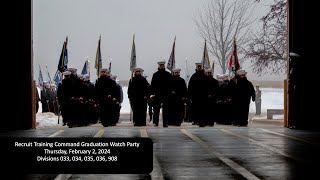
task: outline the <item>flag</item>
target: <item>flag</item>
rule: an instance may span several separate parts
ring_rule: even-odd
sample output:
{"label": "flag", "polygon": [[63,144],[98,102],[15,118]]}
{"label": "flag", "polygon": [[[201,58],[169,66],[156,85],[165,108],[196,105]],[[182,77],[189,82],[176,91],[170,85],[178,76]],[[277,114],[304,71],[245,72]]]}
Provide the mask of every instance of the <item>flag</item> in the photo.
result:
{"label": "flag", "polygon": [[133,41],[131,55],[130,66],[130,70],[132,73],[135,67],[136,69],[136,56],[135,41],[135,35],[133,35]]}
{"label": "flag", "polygon": [[171,53],[167,63],[167,69],[171,71],[173,70],[171,69],[175,69],[175,44],[176,38],[175,36],[174,41]]}
{"label": "flag", "polygon": [[54,79],[53,79],[55,82],[56,87],[58,87],[62,80],[62,75],[60,71],[58,70],[57,70],[54,76]]}
{"label": "flag", "polygon": [[100,44],[101,46],[101,36],[100,34],[99,38],[97,50],[96,55],[95,64],[95,68],[97,71],[97,77],[100,77],[100,70],[102,67],[102,62],[101,49]]}
{"label": "flag", "polygon": [[88,74],[88,60],[86,60],[84,64],[83,68],[81,72],[81,76],[82,75]]}
{"label": "flag", "polygon": [[237,54],[237,49],[236,40],[234,37],[233,44],[233,50],[230,57],[229,62],[229,77],[233,77],[240,68],[240,66]]}
{"label": "flag", "polygon": [[67,70],[68,58],[68,51],[67,49],[68,37],[66,37],[66,41],[63,44],[63,45],[59,61],[58,65],[58,69],[61,73]]}
{"label": "flag", "polygon": [[65,69],[67,69],[68,61],[68,53],[67,44],[66,42],[65,55]]}
{"label": "flag", "polygon": [[43,78],[41,68],[39,64],[39,72],[38,81],[38,85],[39,87],[43,86]]}
{"label": "flag", "polygon": [[202,64],[204,69],[209,69],[211,67],[210,64],[208,53],[206,44],[206,40],[205,39],[204,52],[203,50]]}

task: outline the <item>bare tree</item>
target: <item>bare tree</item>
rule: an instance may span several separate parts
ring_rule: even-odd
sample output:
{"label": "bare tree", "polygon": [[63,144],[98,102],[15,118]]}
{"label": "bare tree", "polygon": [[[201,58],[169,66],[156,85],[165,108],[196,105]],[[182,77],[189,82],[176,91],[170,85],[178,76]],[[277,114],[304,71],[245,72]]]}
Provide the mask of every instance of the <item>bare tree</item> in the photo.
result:
{"label": "bare tree", "polygon": [[[195,23],[198,29],[199,33],[202,38],[206,39],[208,46],[208,50],[210,54],[214,57],[213,62],[218,64],[221,68],[223,73],[225,73],[228,67],[228,60],[232,52],[233,42],[233,38],[236,37],[238,49],[238,53],[241,54],[243,46],[248,43],[248,38],[250,28],[255,19],[252,18],[252,14],[256,1],[242,0],[236,0],[232,1],[228,0],[211,0],[199,14],[199,17],[195,19]],[[240,63],[244,60],[239,59]]]}
{"label": "bare tree", "polygon": [[287,37],[288,33],[287,28],[287,4],[286,0],[274,0],[274,3],[270,7],[269,12],[260,20],[263,22],[262,31],[252,34],[252,38],[246,51],[245,52],[245,57],[251,59],[252,66],[252,70],[259,75],[266,73],[279,74],[287,71],[287,49],[288,41]]}

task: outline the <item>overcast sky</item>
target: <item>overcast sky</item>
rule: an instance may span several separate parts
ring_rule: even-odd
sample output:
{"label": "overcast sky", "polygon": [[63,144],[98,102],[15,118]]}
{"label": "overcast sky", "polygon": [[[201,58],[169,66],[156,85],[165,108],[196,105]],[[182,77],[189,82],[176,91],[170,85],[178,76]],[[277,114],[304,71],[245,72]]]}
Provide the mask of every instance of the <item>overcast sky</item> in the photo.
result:
{"label": "overcast sky", "polygon": [[[191,75],[194,71],[194,63],[201,61],[204,41],[198,34],[197,29],[193,20],[198,15],[200,10],[207,4],[209,0],[33,0],[33,26],[34,78],[38,78],[40,64],[44,79],[47,80],[47,73],[46,64],[52,79],[56,71],[63,43],[68,35],[69,67],[77,68],[79,74],[87,57],[88,57],[91,63],[90,67],[91,81],[96,80],[96,71],[94,64],[99,36],[101,33],[101,43],[102,61],[103,67],[108,67],[112,58],[112,70],[113,74],[117,75],[119,80],[126,80],[130,78],[130,71],[129,66],[130,62],[133,34],[135,34],[135,41],[137,57],[137,65],[145,70],[145,74],[151,78],[152,74],[157,70],[157,62],[163,59],[167,61],[170,55],[175,35],[176,37],[175,55],[176,61],[176,67],[182,69],[181,75],[184,77],[187,57],[188,63],[188,68]],[[266,0],[258,4],[255,15],[258,18],[262,17],[268,10],[267,3],[273,0]],[[247,68],[249,78],[256,80],[260,79],[267,80],[282,80],[283,76],[268,76],[258,77]],[[214,73],[221,73],[217,71]]]}

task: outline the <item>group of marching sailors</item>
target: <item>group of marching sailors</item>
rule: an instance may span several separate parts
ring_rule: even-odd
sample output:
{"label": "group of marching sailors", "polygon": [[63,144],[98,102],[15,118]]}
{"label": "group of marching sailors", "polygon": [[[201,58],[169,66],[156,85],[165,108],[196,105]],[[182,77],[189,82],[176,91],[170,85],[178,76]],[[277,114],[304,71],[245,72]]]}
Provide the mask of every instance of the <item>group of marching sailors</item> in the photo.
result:
{"label": "group of marching sailors", "polygon": [[195,72],[191,77],[188,86],[184,79],[180,77],[181,68],[174,69],[170,72],[166,71],[165,64],[165,60],[158,62],[158,70],[153,74],[150,85],[143,75],[143,69],[139,68],[134,68],[134,76],[130,81],[128,87],[128,96],[133,113],[133,122],[135,126],[146,126],[146,113],[149,112],[150,120],[152,119],[154,126],[159,126],[159,121],[160,111],[162,108],[162,120],[163,127],[168,127],[169,125],[180,126],[183,121],[189,122],[200,127],[210,126],[214,126],[215,123],[220,124],[242,126],[247,126],[248,120],[250,101],[255,101],[255,90],[252,84],[246,77],[247,72],[244,70],[238,70],[234,78],[229,79],[229,74],[219,75],[217,79],[213,77],[213,69],[208,69],[204,70],[202,63],[196,63],[196,68]]}
{"label": "group of marching sailors", "polygon": [[90,80],[90,74],[81,75],[77,74],[77,68],[68,68],[67,71],[63,72],[63,80],[59,85],[57,91],[57,96],[63,123],[63,125],[68,125],[68,127],[86,126],[100,122],[104,126],[114,126],[118,123],[120,115],[121,104],[123,100],[123,94],[122,89],[115,75],[111,76],[111,72],[107,69],[100,69],[101,76],[97,79],[94,85]]}
{"label": "group of marching sailors", "polygon": [[[235,76],[231,79],[228,74],[219,75],[215,79],[212,68],[204,70],[202,63],[196,63],[196,70],[192,75],[188,83],[180,76],[181,68],[174,69],[170,72],[165,69],[165,60],[158,63],[158,70],[152,76],[150,84],[144,75],[142,67],[133,69],[133,75],[129,82],[127,93],[132,112],[132,121],[134,126],[146,126],[147,122],[147,112],[149,112],[150,119],[157,128],[161,116],[163,127],[174,126],[179,126],[184,122],[189,122],[200,127],[211,126],[215,124],[220,124],[242,126],[247,126],[248,122],[250,100],[255,101],[255,90],[252,84],[246,77],[247,72],[244,70],[238,70]],[[58,106],[51,107],[44,98],[41,98],[43,111],[55,109],[55,113],[62,116],[63,125],[68,125],[68,127],[85,126],[99,122],[104,126],[115,126],[119,122],[121,105],[123,98],[123,93],[122,88],[115,76],[112,76],[111,71],[107,68],[100,68],[100,76],[94,84],[90,81],[90,75],[77,75],[77,69],[73,68],[69,68],[63,73],[63,79],[56,90],[55,101]],[[46,89],[47,94],[50,89]]]}
{"label": "group of marching sailors", "polygon": [[[42,111],[43,113],[47,112],[51,112],[57,115],[59,114],[59,104],[57,100],[57,91],[56,86],[55,84],[51,84],[48,82],[44,81],[41,88],[40,92],[40,96],[39,94],[37,94],[36,99],[37,103],[37,113],[39,108],[38,105],[39,105],[38,102],[41,102],[42,106],[41,105]],[[38,91],[36,92],[37,93],[38,93]]]}

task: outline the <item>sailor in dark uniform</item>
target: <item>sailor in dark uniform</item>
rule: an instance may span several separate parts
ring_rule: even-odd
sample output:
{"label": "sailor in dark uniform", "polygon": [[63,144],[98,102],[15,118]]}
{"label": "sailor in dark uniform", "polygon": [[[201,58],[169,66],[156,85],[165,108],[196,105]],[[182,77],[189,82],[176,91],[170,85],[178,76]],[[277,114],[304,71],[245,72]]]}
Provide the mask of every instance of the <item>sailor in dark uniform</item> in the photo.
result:
{"label": "sailor in dark uniform", "polygon": [[232,97],[233,90],[232,83],[230,83],[228,74],[222,74],[221,76],[222,80],[220,84],[218,95],[217,109],[218,111],[218,120],[219,124],[230,125],[232,124],[232,120],[233,116],[231,115],[230,110],[232,110],[235,108],[233,104]]}
{"label": "sailor in dark uniform", "polygon": [[146,122],[147,102],[148,98],[150,95],[150,85],[146,79],[141,75],[142,69],[140,68],[135,68],[134,71],[134,76],[129,82],[128,89],[127,94],[128,92],[128,96],[132,110],[133,116],[133,122],[134,126],[146,126]]}
{"label": "sailor in dark uniform", "polygon": [[217,111],[216,104],[219,85],[218,81],[213,77],[213,69],[209,68],[211,69],[206,69],[205,72],[207,77],[205,81],[206,81],[205,83],[207,86],[207,99],[204,101],[206,105],[206,109],[204,110],[205,118],[205,125],[214,126],[214,124],[216,120],[216,115]]}
{"label": "sailor in dark uniform", "polygon": [[172,76],[170,72],[166,71],[165,66],[166,61],[159,61],[158,64],[158,71],[153,74],[151,82],[152,95],[149,97],[152,99],[153,107],[153,122],[155,126],[158,126],[159,122],[160,110],[162,107],[163,127],[168,127],[168,99],[171,92],[171,86]]}
{"label": "sailor in dark uniform", "polygon": [[114,121],[114,117],[113,113],[114,113],[113,109],[114,104],[118,102],[117,98],[116,100],[117,95],[117,91],[116,82],[110,78],[111,74],[110,70],[107,68],[104,68],[100,69],[101,74],[99,78],[96,80],[95,87],[96,97],[99,104],[99,111],[100,121],[104,127],[116,125]]}
{"label": "sailor in dark uniform", "polygon": [[207,98],[207,91],[206,78],[207,78],[204,71],[202,63],[196,63],[196,68],[195,72],[191,77],[189,81],[188,88],[188,97],[191,103],[191,119],[193,123],[193,125],[199,125],[200,127],[204,127],[205,125],[205,116],[204,112],[205,108],[205,102]]}
{"label": "sailor in dark uniform", "polygon": [[239,78],[237,78],[235,87],[234,91],[235,95],[233,100],[235,107],[236,112],[235,115],[234,119],[235,121],[235,125],[240,126],[247,126],[248,122],[248,121],[249,110],[251,98],[254,103],[255,99],[255,90],[252,84],[247,78],[246,76],[247,72],[244,70],[239,70],[238,69],[237,74]]}
{"label": "sailor in dark uniform", "polygon": [[168,103],[169,109],[169,120],[168,124],[171,125],[180,126],[183,120],[184,116],[184,104],[186,100],[187,96],[187,88],[186,83],[184,79],[180,77],[180,73],[181,69],[177,68],[172,70],[173,77],[172,78],[172,83],[171,92],[169,98],[169,105]]}
{"label": "sailor in dark uniform", "polygon": [[95,87],[93,83],[90,80],[90,76],[89,74],[85,74],[83,77],[83,83],[85,90],[85,100],[87,108],[87,113],[88,121],[87,119],[88,124],[94,124],[98,122],[98,108],[97,103],[95,100],[96,95],[95,91]]}
{"label": "sailor in dark uniform", "polygon": [[59,104],[59,106],[63,122],[63,126],[68,125],[68,123],[72,117],[71,108],[72,110],[71,100],[72,94],[71,90],[72,90],[70,77],[71,73],[70,71],[66,71],[62,73],[64,77],[63,78],[62,82],[59,85],[57,91],[57,96]]}

